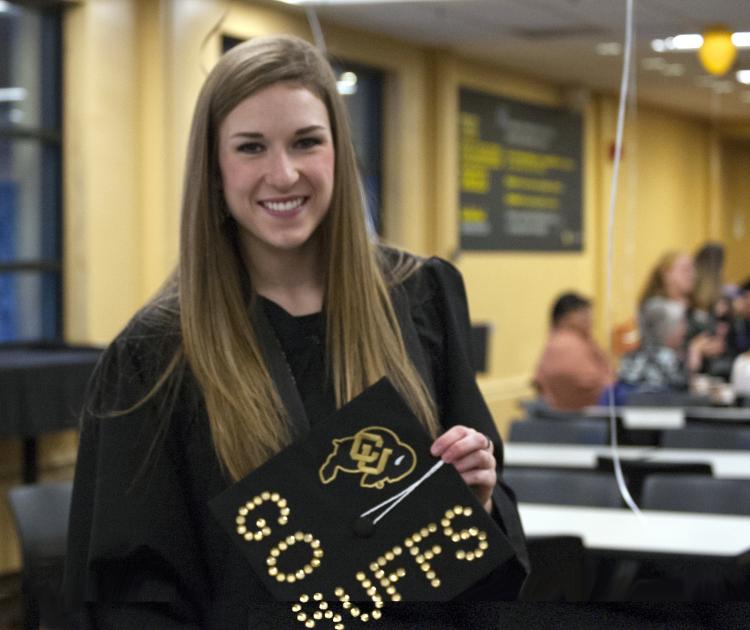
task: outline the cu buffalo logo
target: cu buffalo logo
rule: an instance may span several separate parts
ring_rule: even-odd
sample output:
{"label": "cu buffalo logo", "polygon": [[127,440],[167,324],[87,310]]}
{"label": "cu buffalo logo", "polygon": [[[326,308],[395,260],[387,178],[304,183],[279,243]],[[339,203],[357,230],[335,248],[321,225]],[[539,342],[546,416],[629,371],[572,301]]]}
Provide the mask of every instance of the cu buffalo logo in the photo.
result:
{"label": "cu buffalo logo", "polygon": [[383,489],[386,483],[390,484],[398,482],[412,472],[416,465],[416,454],[410,446],[401,441],[393,431],[383,427],[373,426],[362,429],[352,436],[333,440],[333,449],[319,470],[319,475],[323,484],[328,484],[335,480],[339,472],[361,475],[360,487]]}

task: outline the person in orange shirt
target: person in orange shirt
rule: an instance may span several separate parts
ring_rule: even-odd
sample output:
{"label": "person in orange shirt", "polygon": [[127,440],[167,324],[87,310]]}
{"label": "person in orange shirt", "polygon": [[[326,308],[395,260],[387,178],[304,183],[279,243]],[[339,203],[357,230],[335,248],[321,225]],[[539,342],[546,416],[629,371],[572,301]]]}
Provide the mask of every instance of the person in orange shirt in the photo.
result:
{"label": "person in orange shirt", "polygon": [[596,403],[603,390],[613,382],[613,375],[606,357],[592,337],[592,308],[589,300],[575,293],[563,293],[555,302],[551,314],[551,330],[537,367],[534,382],[545,403],[552,409],[568,411],[578,410]]}

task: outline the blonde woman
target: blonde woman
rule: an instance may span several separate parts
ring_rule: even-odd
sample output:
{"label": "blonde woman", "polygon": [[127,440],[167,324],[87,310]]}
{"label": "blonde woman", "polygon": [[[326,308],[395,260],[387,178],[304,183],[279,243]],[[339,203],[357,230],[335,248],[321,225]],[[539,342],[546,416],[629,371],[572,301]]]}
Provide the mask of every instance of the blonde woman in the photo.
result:
{"label": "blonde woman", "polygon": [[690,306],[690,297],[694,289],[696,276],[693,258],[689,254],[678,251],[669,251],[660,258],[650,273],[639,298],[639,309],[648,299],[656,297],[664,298],[682,303],[686,308]]}
{"label": "blonde woman", "polygon": [[387,376],[434,439],[432,454],[455,466],[468,486],[506,532],[520,560],[516,571],[494,576],[493,597],[514,597],[526,563],[523,535],[513,499],[498,480],[501,442],[474,380],[468,355],[469,321],[463,282],[455,268],[436,258],[425,260],[381,247],[368,238],[347,118],[329,64],[314,47],[295,37],[255,38],[225,54],[209,75],[198,99],[190,136],[183,199],[179,266],[172,279],[111,344],[96,372],[83,424],[70,525],[66,596],[78,612],[77,627],[222,628],[252,627],[253,605],[271,597],[209,513],[208,502],[383,376]]}

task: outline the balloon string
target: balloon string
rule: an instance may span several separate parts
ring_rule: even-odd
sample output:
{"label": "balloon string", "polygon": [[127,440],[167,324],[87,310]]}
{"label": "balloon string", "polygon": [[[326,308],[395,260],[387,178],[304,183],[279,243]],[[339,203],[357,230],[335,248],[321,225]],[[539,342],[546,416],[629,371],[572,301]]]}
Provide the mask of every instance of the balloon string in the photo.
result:
{"label": "balloon string", "polygon": [[373,524],[377,524],[383,517],[405,499],[438,470],[444,463],[441,459],[419,479],[406,488],[361,514],[360,517],[364,517],[390,504],[390,506],[373,520]]}
{"label": "balloon string", "polygon": [[[614,160],[610,193],[608,216],[607,263],[605,300],[607,306],[606,310],[607,330],[611,329],[610,315],[612,299],[613,251],[615,214],[619,173],[621,160],[623,131],[625,118],[632,51],[633,29],[633,0],[627,0],[625,39],[623,58],[623,67],[621,79],[617,123]],[[641,514],[625,483],[617,442],[617,427],[614,403],[614,389],[609,387],[608,400],[612,454],[615,476],[620,493],[627,506],[636,514]]]}

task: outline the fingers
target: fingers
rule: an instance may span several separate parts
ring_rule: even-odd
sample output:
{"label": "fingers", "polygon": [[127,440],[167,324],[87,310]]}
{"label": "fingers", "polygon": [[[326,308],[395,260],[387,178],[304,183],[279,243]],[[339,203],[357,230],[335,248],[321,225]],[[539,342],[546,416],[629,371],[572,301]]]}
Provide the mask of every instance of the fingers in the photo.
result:
{"label": "fingers", "polygon": [[440,458],[445,462],[453,465],[463,480],[471,489],[486,511],[491,511],[491,500],[492,492],[497,482],[496,463],[494,456],[494,445],[490,439],[482,433],[461,425],[456,425],[435,440],[431,448],[432,455]]}
{"label": "fingers", "polygon": [[475,451],[482,450],[488,451],[491,454],[494,450],[494,446],[489,438],[482,433],[461,425],[457,425],[448,430],[435,441],[431,448],[432,456],[441,457],[444,462],[449,463],[454,463],[458,460]]}
{"label": "fingers", "polygon": [[461,477],[467,485],[476,488],[480,488],[485,491],[486,494],[490,495],[497,482],[497,476],[494,468],[490,469],[472,469],[465,472],[461,473]]}
{"label": "fingers", "polygon": [[474,469],[484,469],[495,470],[496,465],[496,461],[492,453],[485,449],[479,449],[471,452],[467,455],[453,462],[455,468],[460,473]]}

